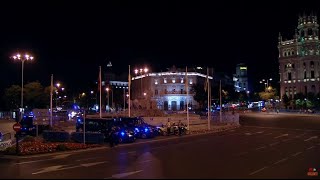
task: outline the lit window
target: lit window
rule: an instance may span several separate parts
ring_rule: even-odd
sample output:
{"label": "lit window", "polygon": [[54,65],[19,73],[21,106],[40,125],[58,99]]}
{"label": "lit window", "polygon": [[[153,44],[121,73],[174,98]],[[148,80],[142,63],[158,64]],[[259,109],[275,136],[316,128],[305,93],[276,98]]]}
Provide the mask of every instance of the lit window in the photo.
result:
{"label": "lit window", "polygon": [[164,83],[167,83],[167,79],[164,79]]}
{"label": "lit window", "polygon": [[182,77],[181,79],[181,83],[184,83],[184,81]]}
{"label": "lit window", "polygon": [[192,79],[189,81],[189,84],[193,84]]}
{"label": "lit window", "polygon": [[175,83],[175,79],[172,79],[172,83]]}
{"label": "lit window", "polygon": [[158,81],[156,79],[155,82],[156,86],[158,83]]}

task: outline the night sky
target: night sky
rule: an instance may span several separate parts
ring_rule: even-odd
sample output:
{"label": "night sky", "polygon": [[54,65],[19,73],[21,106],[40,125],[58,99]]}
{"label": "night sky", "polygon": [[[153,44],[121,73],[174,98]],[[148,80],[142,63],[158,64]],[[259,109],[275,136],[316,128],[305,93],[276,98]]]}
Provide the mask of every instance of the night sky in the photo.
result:
{"label": "night sky", "polygon": [[146,65],[154,71],[164,70],[173,65],[180,67],[196,65],[214,67],[217,72],[225,72],[230,75],[235,72],[235,65],[243,61],[248,65],[250,81],[256,83],[263,78],[271,77],[276,78],[278,74],[278,54],[277,47],[278,33],[280,32],[284,35],[284,39],[291,38],[297,25],[297,20],[299,13],[314,11],[319,14],[313,7],[320,7],[317,1],[311,2],[295,3],[291,1],[279,3],[267,1],[240,2],[196,1],[97,1],[10,1],[10,4],[1,2],[0,9],[0,73],[1,79],[0,92],[9,85],[21,83],[21,63],[14,62],[9,57],[19,50],[20,52],[29,51],[36,57],[34,62],[25,64],[25,82],[38,80],[45,86],[50,85],[50,74],[54,74],[55,79],[61,81],[74,90],[79,90],[98,78],[98,66],[106,67],[108,60],[112,62],[114,70],[118,72],[127,72],[129,63],[133,67]]}

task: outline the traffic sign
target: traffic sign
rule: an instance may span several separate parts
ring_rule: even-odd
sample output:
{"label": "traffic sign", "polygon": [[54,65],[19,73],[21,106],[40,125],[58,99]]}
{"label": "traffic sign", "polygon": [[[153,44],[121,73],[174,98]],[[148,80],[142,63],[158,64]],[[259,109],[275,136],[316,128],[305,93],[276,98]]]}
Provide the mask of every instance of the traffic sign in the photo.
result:
{"label": "traffic sign", "polygon": [[19,123],[15,123],[13,126],[13,130],[17,132],[21,130],[21,124]]}

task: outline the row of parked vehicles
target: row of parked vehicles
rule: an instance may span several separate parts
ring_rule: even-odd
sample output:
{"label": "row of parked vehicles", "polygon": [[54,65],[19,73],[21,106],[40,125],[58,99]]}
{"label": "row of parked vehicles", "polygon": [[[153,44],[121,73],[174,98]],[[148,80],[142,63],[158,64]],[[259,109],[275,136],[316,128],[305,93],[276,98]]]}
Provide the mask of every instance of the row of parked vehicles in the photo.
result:
{"label": "row of parked vehicles", "polygon": [[159,127],[155,126],[145,123],[141,117],[128,117],[106,118],[89,118],[77,117],[76,130],[78,132],[83,132],[84,129],[86,133],[87,132],[95,132],[104,134],[105,140],[107,143],[114,139],[117,143],[130,142],[134,142],[138,138],[144,139],[149,138],[153,138],[160,135],[168,135],[173,134],[178,135],[187,134],[187,126],[180,126],[180,132],[178,125],[174,124],[169,128],[164,125]]}

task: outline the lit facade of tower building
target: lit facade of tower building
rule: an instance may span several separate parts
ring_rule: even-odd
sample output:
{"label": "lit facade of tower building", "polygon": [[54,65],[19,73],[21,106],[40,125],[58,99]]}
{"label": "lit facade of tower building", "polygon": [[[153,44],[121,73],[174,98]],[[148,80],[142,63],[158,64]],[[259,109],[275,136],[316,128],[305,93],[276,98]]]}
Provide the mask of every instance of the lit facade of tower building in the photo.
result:
{"label": "lit facade of tower building", "polygon": [[236,74],[233,75],[234,87],[236,92],[240,92],[243,91],[247,92],[248,90],[248,83],[247,70],[247,66],[243,63],[241,63],[236,66]]}
{"label": "lit facade of tower building", "polygon": [[[144,96],[148,96],[157,103],[157,108],[163,110],[168,110],[175,111],[186,110],[187,104],[187,100],[189,104],[189,108],[198,108],[198,103],[193,99],[194,93],[192,90],[192,85],[198,83],[204,86],[206,75],[198,72],[192,71],[189,69],[187,73],[187,83],[186,80],[186,73],[185,69],[181,68],[181,69],[172,68],[166,72],[155,72],[151,73],[149,72],[141,75],[137,75],[132,78],[132,91],[131,95],[133,100],[138,99],[144,98]],[[212,80],[212,76],[208,76],[208,80]],[[186,87],[188,87],[188,92],[187,94]]]}
{"label": "lit facade of tower building", "polygon": [[290,40],[283,41],[280,33],[278,40],[279,60],[280,88],[280,93],[281,99],[285,93],[289,97],[293,98],[295,94],[300,93],[306,94],[312,92],[316,94],[320,92],[320,55],[319,32],[319,27],[316,16],[313,15],[309,16],[303,16],[299,17],[297,29],[296,29],[294,38]]}

